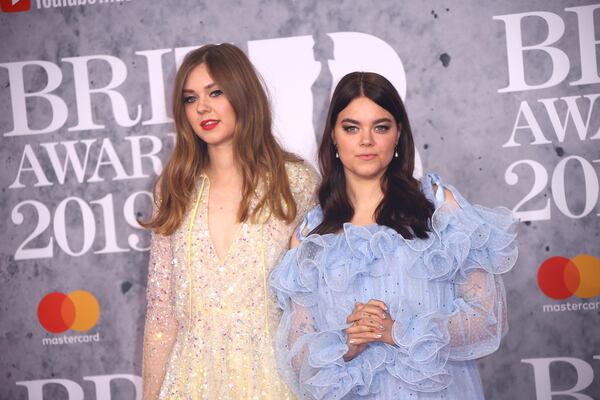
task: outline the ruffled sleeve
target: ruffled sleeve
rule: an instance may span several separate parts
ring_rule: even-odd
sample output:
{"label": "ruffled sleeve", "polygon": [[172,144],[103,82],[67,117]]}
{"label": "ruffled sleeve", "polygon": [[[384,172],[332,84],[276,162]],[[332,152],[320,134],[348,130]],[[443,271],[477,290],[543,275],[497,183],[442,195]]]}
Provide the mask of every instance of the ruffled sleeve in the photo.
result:
{"label": "ruffled sleeve", "polygon": [[352,389],[361,385],[362,373],[359,368],[349,367],[342,358],[348,350],[344,331],[346,325],[333,322],[327,325],[318,309],[319,296],[324,293],[319,289],[320,274],[315,263],[320,254],[314,254],[308,259],[303,252],[319,252],[318,246],[309,246],[303,245],[287,252],[281,263],[271,274],[270,283],[272,290],[276,293],[279,305],[283,310],[283,314],[276,337],[276,353],[279,370],[288,385],[299,399],[340,399]]}
{"label": "ruffled sleeve", "polygon": [[[443,184],[437,175],[431,174],[424,177],[422,183],[423,191],[436,208],[432,218],[432,231],[425,250],[407,270],[411,276],[450,288],[453,294],[451,304],[443,309],[424,312],[416,309],[410,301],[403,302],[394,318],[393,338],[400,350],[408,353],[412,368],[417,371],[430,370],[443,371],[447,361],[460,361],[476,359],[496,351],[508,329],[506,310],[506,296],[501,276],[515,265],[518,253],[516,237],[517,222],[507,208],[492,209],[469,204],[454,187]],[[451,195],[454,201],[449,201],[446,194]]]}

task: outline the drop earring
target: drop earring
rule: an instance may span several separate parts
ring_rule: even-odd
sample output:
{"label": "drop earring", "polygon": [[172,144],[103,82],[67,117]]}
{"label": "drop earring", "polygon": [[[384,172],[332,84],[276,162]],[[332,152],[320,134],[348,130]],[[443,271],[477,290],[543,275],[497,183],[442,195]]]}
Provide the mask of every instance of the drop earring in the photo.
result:
{"label": "drop earring", "polygon": [[397,151],[397,147],[395,148],[394,157],[397,158],[399,157],[397,156],[399,156]]}
{"label": "drop earring", "polygon": [[335,154],[335,158],[338,159],[339,159],[339,155],[337,150],[337,146],[334,142]]}

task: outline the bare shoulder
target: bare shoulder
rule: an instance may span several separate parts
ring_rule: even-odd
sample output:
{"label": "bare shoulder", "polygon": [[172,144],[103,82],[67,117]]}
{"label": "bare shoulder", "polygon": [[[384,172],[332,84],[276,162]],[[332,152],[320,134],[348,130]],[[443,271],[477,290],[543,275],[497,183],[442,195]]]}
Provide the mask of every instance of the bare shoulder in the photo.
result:
{"label": "bare shoulder", "polygon": [[300,241],[297,236],[296,233],[299,228],[299,226],[296,226],[295,230],[294,228],[294,234],[292,234],[289,245],[289,248],[292,249],[297,247],[300,245]]}
{"label": "bare shoulder", "polygon": [[[446,206],[452,208],[460,208],[460,207],[455,198],[451,190],[447,189],[448,188],[443,188],[444,194],[444,206]],[[433,184],[432,186],[434,194],[435,193],[436,193],[438,189],[438,185]]]}

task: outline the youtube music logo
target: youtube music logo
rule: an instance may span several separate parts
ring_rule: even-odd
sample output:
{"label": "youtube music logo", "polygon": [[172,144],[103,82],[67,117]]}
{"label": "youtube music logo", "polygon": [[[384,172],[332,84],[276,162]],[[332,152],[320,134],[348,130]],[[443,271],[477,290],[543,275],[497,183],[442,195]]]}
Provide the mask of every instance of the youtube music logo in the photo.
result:
{"label": "youtube music logo", "polygon": [[31,8],[31,0],[0,0],[0,7],[3,12],[11,13],[12,12],[18,12],[29,11]]}

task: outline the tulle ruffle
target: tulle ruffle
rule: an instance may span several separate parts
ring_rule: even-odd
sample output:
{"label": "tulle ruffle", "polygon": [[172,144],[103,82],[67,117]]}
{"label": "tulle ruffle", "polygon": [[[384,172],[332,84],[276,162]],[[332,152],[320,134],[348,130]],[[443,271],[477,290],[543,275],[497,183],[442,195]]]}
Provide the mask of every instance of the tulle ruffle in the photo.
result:
{"label": "tulle ruffle", "polygon": [[[330,299],[351,292],[359,278],[382,277],[393,269],[401,268],[403,272],[414,278],[436,282],[463,283],[471,270],[480,269],[495,275],[505,273],[513,267],[517,259],[516,222],[507,208],[491,209],[470,205],[451,186],[446,186],[453,194],[459,207],[440,204],[432,216],[429,238],[408,240],[389,227],[376,225],[358,226],[346,223],[341,234],[310,235],[303,239],[299,246],[289,251],[277,269],[272,272],[270,284],[278,297],[280,306],[285,311],[290,305],[289,301],[306,308],[319,309],[321,323],[329,329],[318,333],[309,333],[302,338],[307,354],[298,379],[301,387],[317,399],[342,397],[351,391],[358,395],[378,393],[383,370],[401,381],[410,389],[423,392],[434,392],[446,388],[452,380],[446,366],[449,355],[448,315],[440,312],[423,313],[410,307],[408,303],[396,314],[393,334],[397,347],[381,343],[370,344],[357,358],[345,363],[342,357],[348,350],[340,321],[345,321],[347,310],[320,306],[330,303]],[[423,179],[423,191],[427,195],[432,193],[431,182]],[[308,215],[318,215],[321,211],[317,208]]]}
{"label": "tulle ruffle", "polygon": [[477,206],[466,205],[459,209],[454,209],[443,206],[436,210],[432,218],[432,228],[428,239],[407,240],[391,228],[377,225],[357,226],[347,223],[343,227],[343,234],[308,235],[298,247],[288,252],[274,281],[275,288],[285,293],[304,306],[316,305],[319,295],[317,289],[321,283],[334,292],[345,292],[358,275],[381,276],[387,272],[394,260],[401,260],[408,273],[415,277],[432,280],[463,282],[471,269],[482,269],[493,274],[502,274],[511,269],[517,260],[518,250],[516,239],[517,222],[506,208],[489,209]]}

